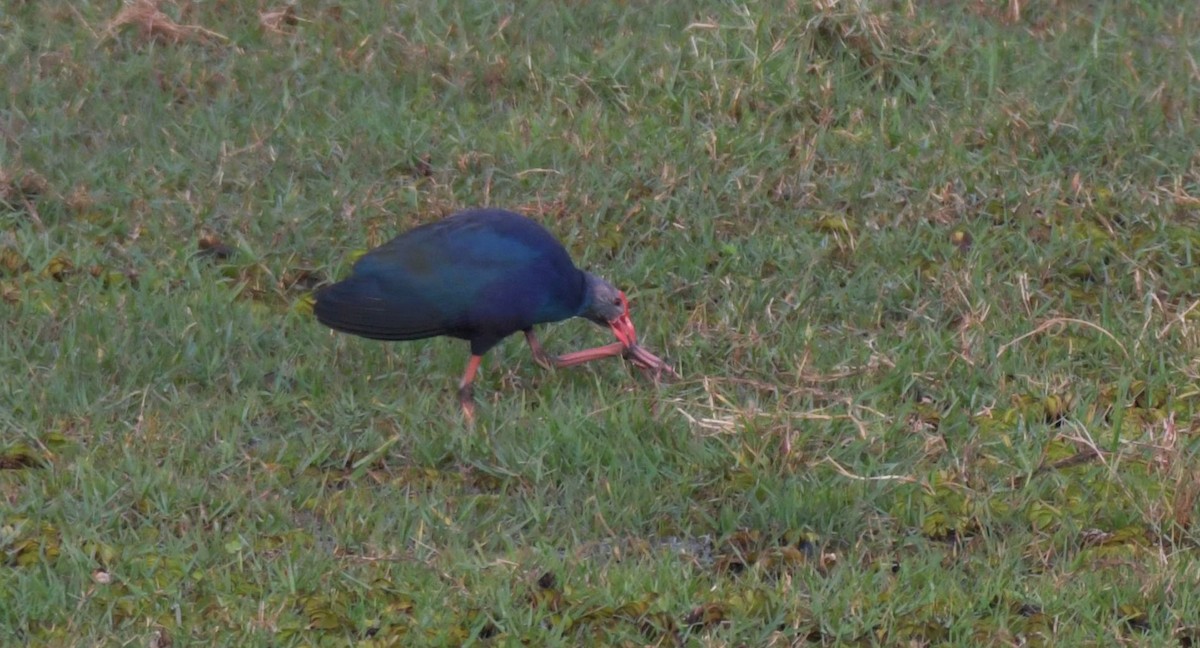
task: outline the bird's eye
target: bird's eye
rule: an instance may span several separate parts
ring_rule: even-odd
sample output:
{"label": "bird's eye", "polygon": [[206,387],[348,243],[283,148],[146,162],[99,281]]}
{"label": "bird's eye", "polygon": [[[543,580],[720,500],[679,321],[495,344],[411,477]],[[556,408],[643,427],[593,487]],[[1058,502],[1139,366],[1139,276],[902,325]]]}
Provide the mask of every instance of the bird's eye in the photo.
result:
{"label": "bird's eye", "polygon": [[619,298],[617,298],[612,301],[613,305],[617,305],[618,306],[622,305],[622,300]]}

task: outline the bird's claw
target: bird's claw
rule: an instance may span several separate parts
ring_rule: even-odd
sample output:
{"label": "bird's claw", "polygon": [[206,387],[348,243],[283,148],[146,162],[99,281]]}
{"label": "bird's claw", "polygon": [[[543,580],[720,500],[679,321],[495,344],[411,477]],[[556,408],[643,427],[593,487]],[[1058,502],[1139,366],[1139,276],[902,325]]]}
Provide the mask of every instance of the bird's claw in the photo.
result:
{"label": "bird's claw", "polygon": [[623,357],[641,370],[651,374],[657,382],[663,375],[678,378],[679,374],[665,361],[638,344],[634,344],[625,348],[622,353]]}

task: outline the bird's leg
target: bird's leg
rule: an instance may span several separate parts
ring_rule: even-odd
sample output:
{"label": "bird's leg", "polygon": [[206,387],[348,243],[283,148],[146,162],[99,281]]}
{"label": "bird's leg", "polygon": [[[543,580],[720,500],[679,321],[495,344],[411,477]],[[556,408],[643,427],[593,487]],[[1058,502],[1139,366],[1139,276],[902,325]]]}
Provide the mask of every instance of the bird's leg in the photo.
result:
{"label": "bird's leg", "polygon": [[543,349],[532,328],[524,329],[524,334],[534,360],[537,364],[546,369],[551,369],[554,365],[554,359],[547,355]]}
{"label": "bird's leg", "polygon": [[623,344],[618,342],[603,346],[565,354],[557,357],[553,359],[554,365],[558,367],[568,367],[599,359],[620,356],[625,352],[625,348]]}
{"label": "bird's leg", "polygon": [[477,372],[482,360],[482,356],[473,354],[470,359],[459,385],[458,394],[459,400],[463,410],[464,417],[469,424],[474,425],[474,415],[475,405],[473,397],[473,383]]}
{"label": "bird's leg", "polygon": [[554,358],[555,367],[568,367],[603,358],[621,356],[631,361],[635,366],[652,373],[655,379],[664,374],[677,377],[679,375],[665,362],[638,344],[628,348],[622,343],[618,342],[594,348],[565,354]]}

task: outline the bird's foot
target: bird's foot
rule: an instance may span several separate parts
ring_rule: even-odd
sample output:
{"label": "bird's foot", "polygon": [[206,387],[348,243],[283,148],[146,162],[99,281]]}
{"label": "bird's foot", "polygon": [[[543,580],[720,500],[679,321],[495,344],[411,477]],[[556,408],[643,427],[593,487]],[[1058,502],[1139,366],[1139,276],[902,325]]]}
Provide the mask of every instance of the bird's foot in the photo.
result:
{"label": "bird's foot", "polygon": [[473,396],[473,383],[482,359],[480,355],[472,354],[459,385],[458,395],[463,411],[464,418],[469,426],[473,427],[475,419],[474,414],[475,407]]}
{"label": "bird's foot", "polygon": [[624,348],[622,356],[643,371],[652,375],[653,379],[657,381],[664,376],[679,378],[679,374],[664,360],[655,355],[640,345],[637,344]]}
{"label": "bird's foot", "polygon": [[540,349],[533,353],[533,360],[544,369],[551,369],[555,367],[556,360]]}
{"label": "bird's foot", "polygon": [[467,384],[460,387],[458,391],[458,396],[463,412],[464,419],[468,426],[473,427],[475,422],[475,405],[473,395],[473,385]]}
{"label": "bird's foot", "polygon": [[552,369],[555,365],[556,359],[551,357],[545,352],[536,336],[532,330],[526,330],[524,333],[534,361],[544,369]]}

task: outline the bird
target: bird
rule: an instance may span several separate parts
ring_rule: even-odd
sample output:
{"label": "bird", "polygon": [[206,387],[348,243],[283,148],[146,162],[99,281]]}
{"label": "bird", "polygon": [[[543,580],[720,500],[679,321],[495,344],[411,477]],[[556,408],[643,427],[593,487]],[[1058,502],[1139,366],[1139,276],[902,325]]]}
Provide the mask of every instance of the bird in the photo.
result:
{"label": "bird", "polygon": [[[474,423],[474,381],[484,355],[509,335],[522,332],[536,362],[543,367],[567,367],[605,357],[624,356],[640,368],[654,372],[675,374],[668,364],[638,344],[626,295],[606,280],[576,267],[563,245],[541,224],[514,212],[496,208],[472,208],[409,230],[358,258],[347,278],[316,291],[313,310],[318,321],[334,330],[376,340],[399,341],[445,336],[469,341],[471,355],[458,386],[458,397],[466,421]],[[579,316],[611,330],[618,342],[556,357],[546,354],[534,332],[534,325],[561,321]]]}

